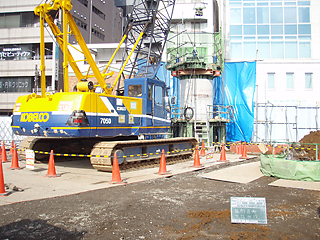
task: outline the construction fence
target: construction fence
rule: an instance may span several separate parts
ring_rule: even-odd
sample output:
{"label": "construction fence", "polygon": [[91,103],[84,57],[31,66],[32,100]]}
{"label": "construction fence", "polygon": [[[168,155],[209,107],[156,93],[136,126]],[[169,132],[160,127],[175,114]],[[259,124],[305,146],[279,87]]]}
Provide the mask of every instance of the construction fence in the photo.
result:
{"label": "construction fence", "polygon": [[12,120],[11,117],[6,116],[2,116],[1,118],[0,116],[0,140],[5,142],[9,142],[13,141],[16,143],[18,143],[22,141],[24,137],[25,136],[19,136],[14,134],[12,130],[11,125]]}

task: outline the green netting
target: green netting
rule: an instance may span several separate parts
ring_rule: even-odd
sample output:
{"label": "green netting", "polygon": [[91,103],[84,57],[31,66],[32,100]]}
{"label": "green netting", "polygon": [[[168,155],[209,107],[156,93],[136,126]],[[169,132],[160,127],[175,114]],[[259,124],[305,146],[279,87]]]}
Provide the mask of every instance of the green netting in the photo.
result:
{"label": "green netting", "polygon": [[285,155],[274,156],[272,155],[267,155],[261,154],[261,169],[262,173],[266,176],[271,176],[283,179],[297,180],[310,181],[320,181],[320,161],[304,161],[288,160]]}
{"label": "green netting", "polygon": [[209,67],[213,64],[215,64],[223,68],[224,58],[222,35],[221,31],[218,33],[194,32],[189,32],[184,31],[180,32],[170,32],[168,38],[169,39],[166,44],[167,50],[167,64],[168,68],[175,65],[178,55],[180,62],[185,61],[189,58],[193,56],[193,52],[196,46],[197,56],[202,61]]}

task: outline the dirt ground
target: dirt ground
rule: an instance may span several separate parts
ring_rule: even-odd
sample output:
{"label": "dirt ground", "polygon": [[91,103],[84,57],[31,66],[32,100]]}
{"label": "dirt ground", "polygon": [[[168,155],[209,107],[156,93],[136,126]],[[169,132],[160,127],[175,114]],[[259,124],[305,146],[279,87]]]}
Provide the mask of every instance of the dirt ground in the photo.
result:
{"label": "dirt ground", "polygon": [[[320,157],[316,158],[316,151],[313,149],[316,149],[316,145],[312,145],[311,143],[316,143],[320,144],[320,130],[316,131],[312,131],[308,134],[303,137],[299,142],[300,143],[302,148],[304,148],[306,149],[302,151],[298,151],[300,155],[299,158],[302,160],[311,160],[311,161],[320,159]],[[320,146],[318,146],[318,155],[320,152]]]}
{"label": "dirt ground", "polygon": [[320,130],[318,131],[312,131],[308,134],[303,137],[299,142],[302,143],[320,143]]}
{"label": "dirt ground", "polygon": [[[269,177],[262,177],[257,180],[247,184],[233,183],[199,178],[201,174],[232,165],[243,164],[239,163],[227,163],[202,170],[173,176],[169,178],[164,178],[87,192],[79,194],[47,199],[17,203],[0,207],[0,239],[115,239],[233,239],[320,239],[320,192],[308,190],[267,186],[277,179]],[[230,220],[230,197],[243,197],[248,195],[252,197],[266,197],[268,225],[247,224],[232,224]],[[260,161],[257,158],[249,161]]]}

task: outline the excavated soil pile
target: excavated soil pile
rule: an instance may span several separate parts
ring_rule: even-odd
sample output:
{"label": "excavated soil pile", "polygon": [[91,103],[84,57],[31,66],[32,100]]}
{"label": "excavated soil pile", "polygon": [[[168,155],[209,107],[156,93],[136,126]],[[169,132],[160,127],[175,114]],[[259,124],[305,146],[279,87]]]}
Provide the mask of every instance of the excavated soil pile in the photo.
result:
{"label": "excavated soil pile", "polygon": [[[306,143],[319,143],[320,145],[320,130],[317,131],[312,131],[307,135],[306,135],[299,141],[301,144],[301,148],[305,148],[304,150],[300,151],[301,156],[300,159],[305,160],[316,160],[319,158],[317,157],[316,159],[316,151],[313,149],[316,149],[316,145],[303,144]],[[317,153],[320,153],[320,146],[318,146],[319,152]]]}

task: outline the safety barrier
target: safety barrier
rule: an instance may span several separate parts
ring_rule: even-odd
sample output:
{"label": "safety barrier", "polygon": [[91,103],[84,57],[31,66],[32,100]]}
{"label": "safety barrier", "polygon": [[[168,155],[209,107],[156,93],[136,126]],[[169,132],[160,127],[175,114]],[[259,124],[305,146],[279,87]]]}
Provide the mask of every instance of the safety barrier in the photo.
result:
{"label": "safety barrier", "polygon": [[[292,150],[301,150],[316,151],[316,156],[319,156],[318,150],[320,154],[320,148],[318,147],[319,143],[304,143],[301,145],[312,145],[317,147],[304,147],[290,146],[298,143],[276,142],[272,144],[265,144],[265,146],[273,148],[272,154],[274,154],[277,152],[276,149],[283,151]],[[224,142],[212,142],[213,147],[221,148],[224,144],[224,146],[229,148],[233,146],[257,146],[263,143],[234,142],[222,143]],[[70,154],[64,153],[53,153],[54,156],[63,157],[88,157],[86,158],[94,157],[98,157],[113,158],[113,156],[103,155]],[[141,157],[146,156],[161,155],[161,152],[157,152],[153,153],[149,153],[139,154],[134,155],[122,156],[124,158]],[[177,153],[187,151],[195,151],[197,148],[191,148],[187,149],[176,150],[167,152],[165,153],[168,154]],[[4,143],[7,149],[13,149],[12,144],[7,141],[1,141],[1,144]],[[50,155],[50,152],[46,151],[33,151],[38,154]],[[202,150],[204,146],[201,146],[202,142],[199,142],[199,149]],[[24,151],[26,150],[17,148],[16,151]],[[204,147],[206,151],[212,147]]]}
{"label": "safety barrier", "polygon": [[[57,153],[53,153],[45,151],[39,151],[35,150],[34,153],[47,155],[51,155],[61,157],[89,157],[87,158],[94,157],[98,157],[113,158],[113,156],[103,155],[95,155],[77,154],[71,154]],[[122,156],[122,158],[136,157],[145,156],[161,155],[161,152],[156,152],[154,153],[137,154],[135,155]],[[177,153],[187,151],[193,151],[197,148],[190,148],[188,149],[177,150],[166,152],[166,154],[168,154]],[[14,148],[7,144],[8,147],[6,147],[7,151],[9,149],[11,149],[22,152],[23,151],[25,151],[25,149]]]}

